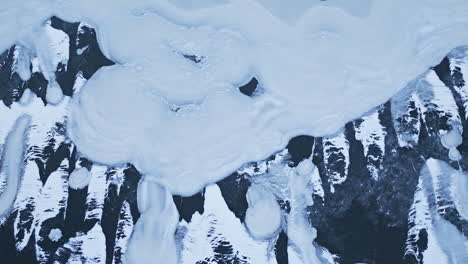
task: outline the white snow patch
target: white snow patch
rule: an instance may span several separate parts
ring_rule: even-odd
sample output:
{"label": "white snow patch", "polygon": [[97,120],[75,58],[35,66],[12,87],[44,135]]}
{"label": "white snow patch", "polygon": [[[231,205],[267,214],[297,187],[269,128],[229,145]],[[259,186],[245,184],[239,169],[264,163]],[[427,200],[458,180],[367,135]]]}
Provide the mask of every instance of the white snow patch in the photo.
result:
{"label": "white snow patch", "polygon": [[[379,176],[379,170],[382,169],[381,163],[385,152],[385,137],[387,133],[384,128],[380,122],[378,110],[374,110],[369,114],[362,117],[362,122],[358,126],[355,122],[355,132],[356,139],[361,141],[363,145],[364,149],[364,154],[368,161],[367,167],[373,180],[378,180]],[[372,145],[382,152],[379,154],[369,154],[369,150]],[[371,162],[377,162],[377,165]]]}
{"label": "white snow patch", "polygon": [[449,149],[449,158],[454,161],[458,161],[462,159],[462,156],[460,152],[454,147],[453,147]]}
{"label": "white snow patch", "polygon": [[464,219],[468,220],[468,173],[460,171],[453,171],[451,176],[453,182],[451,185],[451,190],[453,194],[454,198],[454,202],[457,209],[460,214]]}
{"label": "white snow patch", "polygon": [[13,71],[17,73],[23,81],[26,81],[30,79],[31,75],[30,65],[31,63],[31,55],[29,50],[28,50],[24,47],[20,45],[16,45],[15,48],[14,52],[14,56]]}
{"label": "white snow patch", "polygon": [[32,93],[30,89],[26,89],[25,91],[24,89],[23,95],[21,97],[19,102],[24,106],[26,106],[30,103],[32,102],[34,96],[33,91]]}
{"label": "white snow patch", "polygon": [[[424,188],[424,190],[427,194],[432,221],[433,231],[437,241],[447,258],[448,262],[441,263],[464,263],[468,261],[468,240],[453,224],[442,218],[446,208],[451,207],[455,207],[463,218],[467,217],[466,207],[459,204],[466,204],[466,196],[465,194],[467,185],[463,178],[458,178],[460,172],[454,169],[444,162],[440,160],[432,159],[428,159],[421,172],[421,176]],[[462,177],[468,177],[465,173]],[[461,185],[461,188],[455,185]]]}
{"label": "white snow patch", "polygon": [[190,223],[181,222],[180,226],[187,229],[186,233],[182,241],[182,247],[180,263],[189,264],[195,263],[206,258],[214,258],[214,248],[221,243],[229,242],[233,250],[233,254],[238,255],[238,257],[245,256],[248,263],[254,263],[277,264],[269,241],[257,240],[253,239],[248,233],[245,227],[235,215],[229,210],[218,186],[215,184],[206,187],[205,194],[204,213],[201,215],[197,212],[193,215]]}
{"label": "white snow patch", "polygon": [[107,192],[106,175],[105,173],[107,168],[101,165],[93,165],[91,169],[88,173],[88,182],[89,180],[88,189],[88,193],[86,199],[87,211],[86,209],[85,219],[95,219],[100,220],[102,217],[105,197],[104,197]]}
{"label": "white snow patch", "polygon": [[289,241],[294,244],[294,248],[298,253],[304,263],[321,263],[317,253],[319,253],[315,247],[313,242],[317,236],[317,231],[311,224],[308,219],[308,215],[305,207],[313,205],[312,193],[310,189],[310,174],[314,166],[310,160],[304,160],[301,162],[306,164],[299,164],[297,168],[290,173],[289,178],[290,204],[291,208],[290,212],[287,216],[287,233]]}
{"label": "white snow patch", "polygon": [[16,121],[6,139],[5,148],[2,154],[0,172],[6,176],[6,186],[0,196],[0,217],[4,216],[10,212],[10,209],[14,202],[18,191],[23,173],[23,165],[27,139],[26,133],[32,118],[28,115],[21,115]]}
{"label": "white snow patch", "polygon": [[133,219],[131,215],[130,206],[127,201],[124,201],[119,215],[119,220],[117,226],[114,251],[113,256],[113,264],[120,264],[121,262],[116,262],[117,258],[118,258],[122,261],[125,255],[128,241],[130,237],[134,226]]}
{"label": "white snow patch", "polygon": [[137,196],[138,206],[141,216],[135,225],[134,230],[129,242],[125,256],[126,263],[161,263],[174,264],[178,263],[178,259],[174,237],[174,235],[177,225],[179,216],[171,195],[165,188],[153,182],[144,179],[138,184]]}
{"label": "white snow patch", "polygon": [[60,229],[56,228],[52,229],[51,229],[48,237],[49,237],[50,240],[56,242],[61,239],[62,235],[62,231]]}
{"label": "white snow patch", "polygon": [[83,54],[84,51],[88,49],[88,46],[87,46],[80,48],[76,50],[76,55],[78,55],[78,56]]}
{"label": "white snow patch", "polygon": [[250,186],[247,192],[248,207],[246,212],[245,221],[247,227],[251,235],[256,239],[262,240],[270,238],[280,228],[281,222],[281,210],[279,205],[276,200],[276,197],[269,191],[261,186],[253,185]]}
{"label": "white snow patch", "polygon": [[86,168],[82,167],[74,170],[70,175],[69,180],[69,187],[76,190],[85,188],[89,184],[91,177],[91,173]]}
{"label": "white snow patch", "polygon": [[448,149],[454,148],[458,146],[462,143],[462,137],[460,132],[454,129],[448,132],[444,135],[441,138],[441,142],[444,147]]}
{"label": "white snow patch", "polygon": [[[100,71],[76,98],[70,125],[70,135],[83,152],[94,160],[110,164],[130,162],[149,177],[154,177],[173,193],[192,194],[208,183],[219,180],[249,161],[262,159],[285,146],[290,138],[299,134],[323,135],[334,132],[345,123],[384,101],[414,78],[438,62],[450,49],[468,40],[466,32],[468,2],[454,0],[442,7],[437,1],[421,0],[411,3],[401,0],[390,2],[375,1],[350,5],[344,1],[311,5],[298,8],[299,3],[287,8],[299,10],[298,17],[294,23],[285,22],[282,15],[289,11],[253,1],[234,1],[197,8],[180,8],[166,1],[151,1],[141,0],[126,2],[104,1],[46,1],[30,0],[25,2],[12,2],[4,6],[5,14],[0,32],[4,37],[0,44],[2,50],[32,30],[32,25],[37,25],[52,14],[69,21],[85,21],[96,27],[99,42],[104,54],[120,64]],[[236,86],[254,72],[265,88],[265,94],[252,100],[238,93]],[[195,65],[175,52],[182,47],[206,58],[203,67]],[[200,104],[197,109],[183,115],[177,115],[169,109],[172,104]],[[21,28],[18,32],[11,30],[11,21]],[[192,149],[205,149],[197,155],[191,155]]]}
{"label": "white snow patch", "polygon": [[44,250],[42,246],[43,237],[41,237],[40,232],[42,228],[42,223],[46,220],[54,217],[66,208],[68,195],[68,173],[65,169],[68,165],[68,161],[64,160],[60,165],[59,169],[50,174],[46,182],[41,190],[41,195],[36,198],[35,224],[36,228],[34,230],[37,243],[35,243],[37,260],[39,262],[47,262],[50,258],[48,251]]}
{"label": "white snow patch", "polygon": [[55,105],[60,103],[63,97],[63,93],[60,87],[57,82],[53,81],[50,81],[48,85],[46,95],[46,99],[49,104],[51,104]]}
{"label": "white snow patch", "polygon": [[311,182],[313,186],[313,194],[320,196],[324,201],[325,195],[324,190],[322,185],[322,181],[320,175],[319,170],[315,165],[311,175]]}
{"label": "white snow patch", "polygon": [[335,190],[334,186],[343,183],[347,178],[349,162],[349,143],[344,134],[345,133],[341,131],[335,135],[323,138],[323,149],[325,165],[326,172],[328,176],[328,180],[330,184],[330,190],[333,194]]}

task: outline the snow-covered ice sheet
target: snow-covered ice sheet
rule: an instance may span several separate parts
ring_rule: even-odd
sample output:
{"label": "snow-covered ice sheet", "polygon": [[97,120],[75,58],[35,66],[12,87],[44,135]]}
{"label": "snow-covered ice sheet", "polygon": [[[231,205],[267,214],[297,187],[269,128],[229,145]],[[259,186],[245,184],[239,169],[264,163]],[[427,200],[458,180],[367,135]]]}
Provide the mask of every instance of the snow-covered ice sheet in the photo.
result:
{"label": "snow-covered ice sheet", "polygon": [[[462,0],[440,1],[427,0],[411,1],[362,1],[354,6],[342,1],[309,4],[301,1],[284,10],[274,1],[235,0],[217,3],[207,1],[191,7],[183,3],[144,0],[134,1],[53,1],[9,1],[3,4],[0,49],[4,49],[37,29],[40,24],[53,14],[66,20],[87,22],[97,29],[99,43],[105,54],[119,64],[100,71],[86,86],[75,100],[69,127],[70,136],[84,153],[94,160],[106,163],[133,162],[144,174],[149,174],[173,193],[192,194],[208,183],[221,179],[248,161],[262,159],[285,146],[289,138],[299,134],[323,135],[334,132],[345,123],[386,100],[399,89],[437,63],[455,46],[467,43],[468,3]],[[263,95],[253,98],[245,97],[236,89],[254,74],[265,89]],[[198,63],[185,58],[182,53],[204,58]],[[12,30],[12,20],[20,30]],[[188,111],[173,111],[188,106]],[[176,184],[182,180],[188,184]]]}
{"label": "snow-covered ice sheet", "polygon": [[28,114],[24,114],[17,118],[13,127],[6,139],[5,149],[2,153],[2,157],[0,165],[0,173],[5,175],[6,181],[6,186],[2,193],[0,193],[0,217],[1,217],[9,213],[9,210],[14,203],[21,180],[23,171],[23,167],[24,155],[27,144],[27,130],[29,126],[31,118]]}
{"label": "snow-covered ice sheet", "polygon": [[[31,41],[42,32],[45,21],[53,14],[67,21],[82,21],[96,27],[99,44],[105,55],[118,64],[99,70],[73,98],[67,133],[81,152],[94,161],[107,164],[132,163],[144,176],[138,196],[141,217],[129,242],[127,257],[130,262],[159,259],[174,263],[177,259],[173,236],[178,216],[174,205],[170,200],[170,194],[190,195],[200,190],[203,186],[221,179],[250,161],[263,159],[283,148],[293,136],[304,134],[318,136],[333,134],[346,123],[386,100],[397,91],[438,63],[451,49],[468,42],[468,2],[461,0],[376,1],[370,0],[351,5],[343,0],[309,3],[303,0],[284,8],[277,0],[236,0],[216,2],[205,0],[197,4],[187,4],[181,1],[123,0],[28,0],[24,1],[6,0],[0,11],[0,52],[17,43],[34,52],[38,59],[33,65],[33,71],[40,65],[49,83],[48,103],[59,104],[62,96],[52,74],[62,59],[47,61],[51,53],[63,53],[64,60],[69,55],[60,43],[69,43],[65,35],[57,36],[51,28],[48,41]],[[312,243],[317,233],[305,220],[303,205],[308,202],[301,192],[290,192],[297,202],[288,221],[288,234],[306,262],[317,259]],[[337,147],[346,169],[349,162],[348,145],[343,133],[328,138],[331,146]],[[256,97],[244,96],[237,88],[253,77],[259,81],[264,90]],[[57,188],[64,189],[65,171],[58,171],[50,177],[58,183]],[[332,187],[347,179],[344,170],[331,181]],[[17,71],[26,80],[31,73],[20,62]],[[379,130],[370,145],[382,146],[381,137],[385,133]],[[77,181],[88,185],[88,177],[79,177]],[[300,175],[312,178],[313,166],[310,170]],[[63,195],[57,195],[57,203],[63,203]],[[38,247],[38,258],[46,258]],[[49,45],[51,40],[57,40],[57,45]],[[29,60],[18,55],[17,60]]]}

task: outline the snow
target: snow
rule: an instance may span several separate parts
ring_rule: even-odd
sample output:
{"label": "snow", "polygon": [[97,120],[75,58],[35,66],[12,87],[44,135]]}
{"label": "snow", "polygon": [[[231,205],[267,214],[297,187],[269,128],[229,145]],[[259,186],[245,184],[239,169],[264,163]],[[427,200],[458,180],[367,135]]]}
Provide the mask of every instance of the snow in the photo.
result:
{"label": "snow", "polygon": [[50,104],[51,104],[55,105],[60,103],[63,97],[63,93],[59,85],[55,82],[49,82],[47,89],[46,98],[47,102]]}
{"label": "snow", "polygon": [[171,196],[167,190],[158,184],[143,179],[138,185],[137,196],[138,206],[141,216],[135,225],[133,233],[128,243],[125,256],[125,263],[163,263],[174,264],[178,263],[174,235],[178,221],[178,213]]}
{"label": "snow", "polygon": [[424,189],[426,194],[432,221],[431,231],[435,237],[435,241],[449,261],[440,262],[441,259],[434,260],[434,263],[464,263],[468,261],[468,240],[453,224],[442,217],[448,207],[455,207],[459,213],[461,218],[466,218],[468,214],[464,205],[467,202],[465,193],[466,191],[466,173],[461,172],[456,170],[443,161],[430,158],[427,160],[425,165],[421,171],[421,177]]}
{"label": "snow", "polygon": [[60,165],[59,169],[51,173],[48,178],[41,191],[40,196],[36,198],[36,206],[34,223],[35,227],[34,231],[37,243],[35,243],[37,262],[47,262],[50,256],[48,250],[42,246],[44,246],[42,242],[44,238],[41,235],[41,231],[43,227],[43,223],[48,219],[55,217],[62,211],[66,210],[68,199],[68,173],[66,169],[68,166],[68,161],[64,160]]}
{"label": "snow", "polygon": [[247,263],[255,263],[276,264],[271,241],[253,239],[249,234],[245,227],[228,207],[217,184],[206,186],[205,193],[204,213],[201,215],[197,212],[193,214],[192,219],[189,223],[180,222],[179,229],[184,229],[184,235],[181,242],[182,248],[179,263],[190,264],[206,260],[210,263],[215,263],[215,256],[219,255],[219,251],[215,252],[216,248],[228,245],[232,247],[232,254],[224,254],[222,260],[231,261],[236,256]]}
{"label": "snow", "polygon": [[[378,180],[379,176],[379,170],[383,168],[381,165],[385,151],[385,137],[387,133],[384,128],[380,122],[379,116],[379,112],[377,109],[362,117],[361,116],[362,122],[358,124],[355,123],[355,132],[356,139],[361,141],[363,145],[364,149],[364,154],[367,159],[367,167],[369,171],[371,176],[374,180]],[[374,148],[374,152],[374,153],[368,153],[371,148]],[[375,153],[377,151],[378,149],[378,153]]]}
{"label": "snow", "polygon": [[113,255],[113,259],[112,264],[122,263],[121,259],[125,254],[128,240],[131,235],[134,226],[133,219],[131,215],[130,206],[127,201],[124,201],[120,212],[117,226],[114,251]]}
{"label": "snow", "polygon": [[13,68],[14,72],[18,73],[18,74],[23,81],[26,81],[30,79],[31,75],[30,64],[31,56],[30,51],[23,47],[19,45],[17,45],[16,47],[15,45],[14,56],[14,64]]}
{"label": "snow", "polygon": [[[23,2],[10,1],[5,7],[5,21],[15,21],[22,29],[17,32],[2,24],[0,32],[4,38],[0,44],[2,49],[23,38],[52,13],[68,21],[84,21],[96,28],[100,46],[105,55],[120,64],[100,71],[85,87],[75,101],[69,129],[71,137],[84,153],[94,160],[111,164],[130,162],[146,174],[150,174],[173,193],[192,194],[208,183],[221,179],[250,160],[260,160],[285,146],[290,137],[300,134],[322,135],[334,132],[345,123],[384,101],[414,78],[439,62],[448,51],[468,39],[465,33],[467,2],[454,0],[442,7],[437,1],[423,0],[410,3],[401,0],[397,2],[365,1],[353,6],[343,1],[310,4],[303,2],[291,6],[289,11],[271,2],[242,0],[217,3],[206,1],[192,8],[186,2],[175,5],[166,1],[99,1],[43,1],[31,0]],[[242,95],[234,88],[254,72],[265,89],[264,94],[252,100]],[[171,106],[193,104],[200,106],[179,116],[170,110]],[[189,53],[206,58],[199,66],[179,54]],[[194,149],[205,149],[197,155],[190,155]],[[177,184],[180,180],[189,181],[184,185]],[[96,97],[103,101],[96,105]],[[292,22],[286,17],[296,17]]]}
{"label": "snow", "polygon": [[50,240],[56,242],[61,239],[62,235],[62,231],[60,229],[56,228],[52,229],[51,229],[48,237],[49,237]]}
{"label": "snow", "polygon": [[453,147],[449,149],[449,159],[454,161],[458,161],[462,159],[462,156],[460,152],[454,147]]}
{"label": "snow", "polygon": [[70,253],[70,257],[67,263],[73,264],[88,263],[93,264],[97,264],[104,263],[106,258],[105,253],[105,239],[104,234],[102,228],[99,223],[98,223],[93,226],[93,228],[86,233],[82,232],[77,232],[76,236],[72,237],[60,248],[57,250],[64,249]]}
{"label": "snow", "polygon": [[[99,220],[102,218],[104,205],[104,197],[103,193],[107,193],[106,175],[105,173],[107,168],[105,166],[97,165],[93,165],[91,169],[87,174],[88,186],[88,193],[86,199],[87,210],[85,216],[85,220],[90,219],[95,219]],[[79,169],[84,169],[83,167]]]}
{"label": "snow", "polygon": [[314,167],[311,161],[306,159],[301,162],[295,170],[293,170],[289,176],[289,189],[291,198],[290,203],[291,208],[290,212],[287,216],[287,233],[289,241],[294,245],[294,248],[301,257],[303,263],[320,263],[318,254],[319,252],[314,246],[313,242],[317,236],[317,230],[309,222],[308,215],[306,211],[306,208],[313,205],[312,194],[310,186],[310,175]]}
{"label": "snow", "polygon": [[23,105],[23,106],[27,106],[33,100],[33,96],[34,96],[33,92],[30,91],[32,90],[26,89],[23,93],[23,94],[20,99],[19,103]]}
{"label": "snow", "polygon": [[[432,216],[425,189],[423,187],[423,180],[420,176],[416,191],[414,195],[414,201],[410,209],[409,218],[410,229],[408,231],[408,237],[407,242],[416,242],[419,237],[420,230],[425,229],[428,235],[428,240],[427,249],[422,252],[424,263],[448,263],[446,254],[443,251],[434,230],[434,227],[432,223]],[[411,254],[420,260],[419,258],[419,254],[420,247],[417,252],[414,247],[412,247],[407,244],[405,255]],[[411,241],[411,236],[415,236],[415,240]]]}
{"label": "snow", "polygon": [[455,171],[452,173],[453,181],[451,187],[454,198],[454,202],[456,207],[462,218],[468,220],[468,191],[467,193],[468,187],[468,173],[460,171]]}
{"label": "snow", "polygon": [[85,188],[89,184],[91,176],[91,174],[88,170],[87,168],[82,167],[76,169],[71,173],[68,181],[69,183],[70,188],[71,188],[76,190]]}
{"label": "snow", "polygon": [[441,137],[441,142],[444,147],[448,149],[454,148],[458,146],[462,143],[462,138],[461,133],[455,130],[452,130],[450,131]]}
{"label": "snow", "polygon": [[19,116],[6,139],[5,149],[3,150],[1,162],[0,173],[5,175],[6,179],[6,186],[0,196],[0,217],[2,217],[9,213],[11,207],[14,203],[23,173],[24,152],[27,146],[27,130],[29,126],[31,117],[27,114]]}
{"label": "snow", "polygon": [[[144,174],[145,179],[139,193],[139,205],[143,215],[136,225],[127,254],[131,264],[162,258],[165,263],[177,262],[172,238],[177,214],[168,193],[189,195],[199,191],[203,186],[221,179],[251,160],[262,160],[285,146],[291,137],[302,134],[321,136],[334,133],[347,122],[385,101],[415,78],[437,63],[455,46],[468,43],[467,24],[468,2],[463,0],[375,1],[369,0],[353,5],[343,0],[309,3],[304,0],[285,8],[276,1],[233,0],[220,3],[206,0],[195,5],[174,0],[178,5],[165,1],[136,0],[132,1],[94,0],[30,0],[24,1],[6,0],[0,12],[0,52],[16,42],[36,53],[38,58],[32,60],[33,71],[40,69],[50,84],[47,102],[58,103],[62,97],[56,86],[54,72],[58,63],[66,61],[68,40],[66,36],[43,23],[53,14],[67,21],[84,21],[96,28],[99,44],[106,56],[117,63],[96,73],[73,99],[67,133],[81,151],[92,160],[110,165],[130,162]],[[303,218],[304,196],[293,194],[302,202],[292,209],[299,218],[288,219],[288,236],[296,242],[307,263],[316,261],[312,242],[316,232]],[[342,134],[328,140],[337,148],[345,168],[344,172],[331,174],[331,187],[345,180],[349,157],[347,142]],[[262,95],[250,98],[238,93],[237,86],[254,74],[265,89]],[[190,54],[206,58],[199,63],[194,63],[180,54]],[[24,79],[29,76],[22,66],[19,71]],[[175,105],[185,110],[179,113],[172,110]],[[324,146],[325,158],[332,152]],[[435,94],[435,101],[447,94]],[[160,230],[156,224],[163,224],[167,230]],[[45,32],[45,37],[36,39],[36,35]]]}
{"label": "snow", "polygon": [[247,192],[247,199],[249,207],[246,212],[245,221],[247,227],[251,235],[256,239],[266,239],[272,236],[280,228],[281,222],[281,210],[279,205],[276,200],[276,198],[271,192],[266,189],[256,185],[252,185]]}
{"label": "snow", "polygon": [[345,136],[343,130],[333,135],[329,136],[323,138],[323,150],[325,163],[325,167],[326,171],[329,176],[328,180],[330,184],[330,190],[333,194],[335,190],[334,185],[338,185],[346,181],[348,172],[348,167],[350,162],[349,153],[349,143]]}

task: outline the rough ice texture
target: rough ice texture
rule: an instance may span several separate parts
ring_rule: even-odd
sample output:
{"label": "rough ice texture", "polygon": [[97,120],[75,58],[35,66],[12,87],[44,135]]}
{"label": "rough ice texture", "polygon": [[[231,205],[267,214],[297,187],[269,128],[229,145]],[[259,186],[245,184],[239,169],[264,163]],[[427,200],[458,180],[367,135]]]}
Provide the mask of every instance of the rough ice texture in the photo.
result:
{"label": "rough ice texture", "polygon": [[269,191],[260,186],[252,185],[247,192],[247,199],[249,206],[246,213],[245,223],[252,236],[257,239],[265,239],[270,237],[280,228],[281,220],[281,212],[275,196]]}
{"label": "rough ice texture", "polygon": [[81,189],[87,186],[89,186],[88,185],[90,181],[91,175],[87,168],[82,167],[76,169],[70,174],[69,179],[69,184],[70,188],[75,189]]}
{"label": "rough ice texture", "polygon": [[[468,216],[466,205],[468,201],[466,194],[466,179],[468,175],[461,171],[456,170],[443,161],[431,158],[426,161],[425,166],[421,169],[422,190],[426,197],[421,197],[423,203],[427,203],[426,208],[428,216],[426,218],[431,219],[433,223],[428,223],[426,219],[424,221],[432,236],[430,239],[434,239],[436,243],[439,243],[443,254],[439,254],[438,259],[433,263],[464,263],[468,261],[468,239],[466,236],[467,229],[462,227],[462,232],[454,225],[442,217],[451,210],[457,210],[461,220]],[[466,220],[460,222],[466,226]],[[429,263],[433,260],[428,259]],[[430,257],[425,254],[425,257]]]}
{"label": "rough ice texture", "polygon": [[170,195],[166,189],[155,183],[146,181],[140,181],[137,194],[138,200],[138,208],[141,214],[139,219],[134,228],[132,236],[129,242],[125,257],[126,259],[124,263],[143,263],[162,262],[170,264],[177,264],[177,254],[174,236],[178,221],[178,213]]}
{"label": "rough ice texture", "polygon": [[5,149],[2,152],[2,157],[0,161],[0,174],[4,174],[6,179],[6,186],[0,196],[0,217],[1,217],[9,213],[9,210],[12,206],[15,200],[23,174],[23,165],[25,149],[27,145],[27,137],[26,133],[30,122],[30,115],[24,114],[17,118],[11,131],[6,139]]}
{"label": "rough ice texture", "polygon": [[[248,161],[262,159],[285,146],[289,138],[299,134],[323,135],[334,132],[345,123],[386,100],[399,89],[442,59],[449,50],[468,41],[466,33],[468,2],[460,0],[452,0],[448,3],[430,0],[412,1],[364,1],[352,6],[345,2],[308,4],[303,2],[285,10],[273,2],[242,0],[216,4],[210,2],[193,7],[181,8],[166,1],[94,1],[9,1],[4,5],[0,30],[2,35],[1,50],[22,39],[53,14],[70,21],[86,21],[97,28],[99,41],[105,55],[120,64],[99,72],[86,86],[75,100],[69,125],[70,136],[85,154],[94,160],[106,163],[132,162],[140,170],[167,187],[174,193],[192,194],[208,183],[221,179]],[[261,96],[246,99],[236,88],[253,73],[265,89]],[[200,62],[192,61],[182,54],[203,58]],[[13,30],[8,21],[15,21],[20,30]]]}
{"label": "rough ice texture", "polygon": [[[333,132],[345,122],[374,106],[440,59],[448,49],[466,38],[458,33],[465,28],[466,3],[456,0],[440,4],[435,1],[421,1],[417,3],[375,3],[369,0],[358,13],[342,1],[336,6],[316,4],[295,22],[284,23],[267,12],[287,20],[282,12],[269,3],[266,9],[252,1],[235,1],[208,9],[180,10],[164,3],[150,4],[143,1],[128,3],[117,2],[105,13],[91,1],[58,2],[57,6],[43,0],[38,9],[34,1],[25,1],[33,15],[17,19],[21,25],[50,15],[49,10],[55,10],[60,17],[88,21],[98,28],[99,38],[107,56],[120,64],[100,72],[74,101],[70,135],[84,152],[93,159],[108,163],[132,162],[151,180],[160,182],[173,192],[187,194],[207,183],[223,177],[245,162],[262,158],[283,147],[291,136],[303,133],[317,135]],[[316,233],[302,216],[306,200],[292,205],[292,214],[300,217],[290,223],[290,237],[301,251],[313,256],[303,257],[310,262],[315,256],[311,245]],[[150,225],[160,220],[172,228],[174,211],[168,204],[166,219],[156,219],[151,204],[153,197],[142,199],[151,205],[142,208],[144,216],[136,228],[140,237],[130,248],[149,240],[144,231],[161,232]],[[266,90],[261,96],[254,98],[241,97],[235,87],[246,80],[254,72]],[[60,192],[56,192],[62,208],[66,172],[59,171],[51,176]],[[78,246],[94,239],[93,233],[101,227],[96,224],[89,236],[72,240],[69,249],[80,251]],[[348,145],[343,139],[337,148],[338,152],[348,153]],[[448,91],[433,96],[437,103],[444,102]],[[1,33],[15,33],[5,26],[0,26]],[[12,6],[25,4],[8,2],[5,10]],[[45,62],[35,62],[33,72]],[[249,10],[243,18],[237,13]],[[47,257],[38,248],[39,257]],[[159,190],[153,194],[161,199]],[[23,77],[29,76],[23,67]],[[305,198],[297,195],[297,201]],[[365,54],[356,49],[367,50]],[[97,254],[94,259],[103,258]],[[422,107],[430,108],[430,103]]]}

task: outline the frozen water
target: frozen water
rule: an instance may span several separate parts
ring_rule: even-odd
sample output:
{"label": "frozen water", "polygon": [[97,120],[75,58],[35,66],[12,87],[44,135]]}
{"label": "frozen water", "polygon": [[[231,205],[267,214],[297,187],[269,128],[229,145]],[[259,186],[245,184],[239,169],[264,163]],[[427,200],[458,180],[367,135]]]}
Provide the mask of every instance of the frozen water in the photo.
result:
{"label": "frozen water", "polygon": [[462,142],[462,137],[459,131],[453,130],[451,130],[446,134],[441,137],[441,142],[444,147],[448,149],[450,149],[459,146]]}
{"label": "frozen water", "polygon": [[49,235],[50,240],[56,242],[62,237],[62,231],[60,229],[56,228],[52,229],[51,228]]}
{"label": "frozen water", "polygon": [[249,206],[246,212],[245,221],[247,228],[252,236],[257,239],[266,239],[271,236],[280,228],[281,222],[281,212],[280,207],[276,200],[276,197],[268,190],[260,186],[252,185],[247,192],[247,199]]}
{"label": "frozen water", "polygon": [[[163,1],[138,0],[132,1],[94,0],[30,0],[24,1],[6,0],[0,12],[0,52],[16,42],[37,55],[32,61],[32,72],[41,70],[49,82],[48,103],[58,103],[62,97],[56,86],[54,73],[58,64],[67,60],[67,36],[41,25],[52,15],[71,21],[85,21],[97,29],[99,44],[105,55],[118,64],[99,71],[74,97],[67,132],[81,152],[94,161],[110,164],[131,162],[145,175],[138,201],[142,216],[136,225],[127,254],[128,260],[133,263],[164,259],[166,263],[177,262],[173,237],[177,215],[169,194],[191,195],[207,184],[220,180],[247,162],[263,159],[285,146],[291,137],[302,134],[319,136],[333,133],[345,123],[384,101],[430,67],[436,64],[455,46],[468,43],[468,2],[463,0],[361,1],[354,6],[343,0],[312,4],[305,1],[283,8],[279,1],[238,0],[217,2],[205,0],[196,4]],[[311,204],[310,195],[304,185],[312,176],[300,168],[291,173],[301,176],[291,182],[292,209],[288,220],[288,236],[307,263],[317,262],[313,243],[316,233],[304,217],[304,205]],[[325,140],[340,149],[337,154],[324,149],[326,159],[334,153],[347,169],[349,161],[348,145],[343,134]],[[254,74],[264,90],[261,95],[250,98],[241,94],[237,87]],[[332,186],[346,180],[347,174],[340,168],[331,179]],[[18,73],[26,80],[30,75],[24,64],[19,63]],[[45,39],[35,39],[35,34],[47,30]],[[59,183],[63,183],[64,171],[54,175]],[[446,138],[444,145],[453,147],[453,138]],[[16,55],[17,60],[26,59],[27,53]],[[204,59],[197,62],[189,60],[190,56]],[[450,157],[457,158],[453,150]],[[50,56],[59,53],[64,56]]]}
{"label": "frozen water", "polygon": [[[278,8],[278,2],[242,0],[217,3],[206,1],[192,7],[179,1],[177,6],[165,1],[96,1],[37,1],[10,1],[3,5],[0,50],[36,31],[36,27],[53,14],[70,21],[85,21],[97,28],[99,43],[105,54],[120,64],[101,71],[84,88],[75,101],[69,128],[70,135],[83,152],[94,160],[106,163],[132,162],[144,173],[155,178],[173,193],[192,194],[208,183],[221,179],[248,161],[262,159],[285,146],[289,138],[299,134],[323,135],[334,132],[345,123],[386,100],[399,89],[438,62],[454,47],[468,42],[466,31],[468,3],[462,0],[441,3],[431,0],[386,2],[380,1],[363,1],[355,5],[342,1],[309,4],[303,1],[284,9]],[[261,97],[245,98],[235,88],[254,72],[265,90]],[[197,105],[183,114],[171,111],[173,105]],[[205,57],[200,63],[194,63],[180,54],[192,54]],[[9,24],[15,20],[15,31]]]}
{"label": "frozen water", "polygon": [[12,129],[6,139],[5,149],[3,150],[1,162],[0,173],[6,175],[6,186],[0,196],[0,217],[1,217],[9,213],[9,210],[13,204],[21,181],[23,170],[24,153],[26,147],[27,137],[26,133],[31,119],[29,115],[25,114],[17,118]]}
{"label": "frozen water", "polygon": [[82,167],[76,169],[70,174],[69,179],[69,187],[76,190],[85,188],[89,184],[91,176],[91,174],[88,170],[87,168]]}
{"label": "frozen water", "polygon": [[174,237],[175,230],[178,222],[178,215],[177,210],[170,194],[166,189],[155,183],[144,180],[139,183],[137,195],[138,207],[141,215],[135,226],[127,248],[125,256],[127,263],[160,263],[177,264],[177,255]]}

